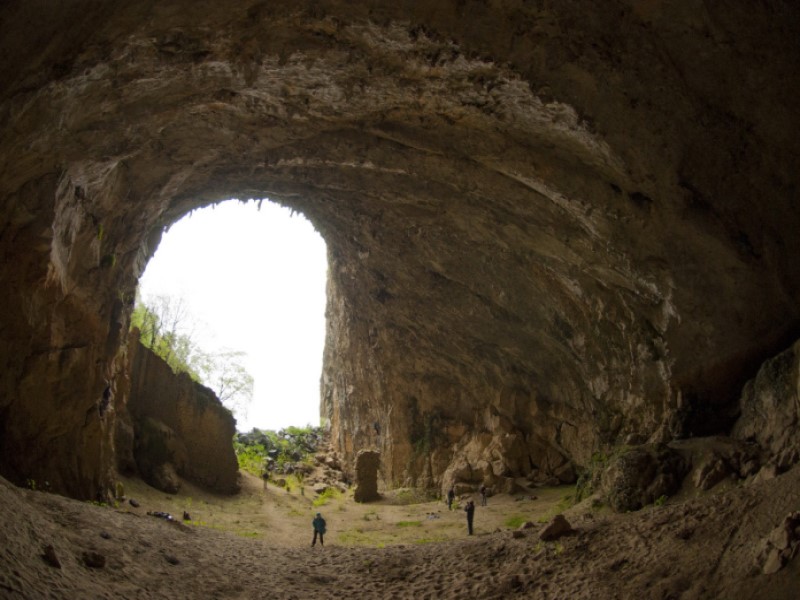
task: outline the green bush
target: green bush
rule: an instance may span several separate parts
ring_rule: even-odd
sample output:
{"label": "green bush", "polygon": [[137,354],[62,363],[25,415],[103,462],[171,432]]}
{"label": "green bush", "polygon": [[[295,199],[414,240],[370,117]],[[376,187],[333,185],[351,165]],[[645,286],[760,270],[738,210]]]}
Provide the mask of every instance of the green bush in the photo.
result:
{"label": "green bush", "polygon": [[334,488],[328,487],[311,502],[314,507],[319,507],[325,505],[331,500],[341,497],[341,492]]}
{"label": "green bush", "polygon": [[[289,427],[281,431],[263,430],[255,428],[250,433],[240,433],[235,435],[233,441],[234,449],[237,455],[240,468],[259,476],[272,454],[276,469],[281,472],[285,464],[292,464],[300,462],[311,463],[317,450],[317,445],[322,435],[321,428],[309,426],[303,427]],[[298,479],[302,479],[302,474],[298,474]]]}
{"label": "green bush", "polygon": [[267,449],[261,444],[246,445],[234,439],[234,450],[236,454],[239,468],[252,474],[260,477],[267,457]]}

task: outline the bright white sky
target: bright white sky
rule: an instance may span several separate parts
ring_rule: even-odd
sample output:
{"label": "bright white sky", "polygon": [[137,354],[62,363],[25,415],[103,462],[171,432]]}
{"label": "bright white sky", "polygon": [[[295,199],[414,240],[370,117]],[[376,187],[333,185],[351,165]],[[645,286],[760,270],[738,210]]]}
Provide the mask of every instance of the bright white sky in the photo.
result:
{"label": "bright white sky", "polygon": [[288,426],[319,425],[320,382],[325,326],[325,295],[327,260],[325,243],[306,218],[265,200],[259,210],[256,202],[229,201],[197,211],[173,225],[165,234],[140,283],[142,298],[162,294],[184,298],[197,325],[193,337],[204,350],[211,351],[226,348],[247,352],[244,365],[255,380],[254,397],[246,416],[237,417],[237,431],[249,431],[254,427],[276,430]]}

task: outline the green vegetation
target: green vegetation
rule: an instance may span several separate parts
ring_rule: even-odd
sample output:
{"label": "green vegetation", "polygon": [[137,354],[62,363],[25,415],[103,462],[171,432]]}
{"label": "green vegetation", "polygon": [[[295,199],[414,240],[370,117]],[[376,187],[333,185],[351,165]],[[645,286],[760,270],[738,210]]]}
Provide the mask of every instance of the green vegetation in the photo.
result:
{"label": "green vegetation", "polygon": [[[240,468],[260,477],[265,468],[273,472],[282,473],[287,465],[301,463],[310,463],[317,448],[322,432],[321,428],[309,426],[303,427],[289,427],[280,431],[264,430],[254,428],[251,432],[236,434],[232,440]],[[290,487],[300,487],[302,482],[302,473],[297,472],[293,482],[289,476],[284,477]]]}
{"label": "green vegetation", "polygon": [[430,537],[419,538],[412,541],[413,544],[419,545],[424,544],[435,543],[445,541],[450,538],[445,535],[438,535]]}
{"label": "green vegetation", "polygon": [[337,536],[337,542],[341,544],[348,545],[369,546],[373,546],[375,543],[369,535],[365,533],[362,529],[356,528],[357,529],[340,532]]}
{"label": "green vegetation", "polygon": [[395,524],[399,527],[417,527],[422,526],[422,522],[420,521],[400,521]]}
{"label": "green vegetation", "polygon": [[327,488],[313,500],[312,505],[317,508],[326,504],[331,500],[340,498],[342,495],[340,491],[334,488]]}
{"label": "green vegetation", "polygon": [[[239,495],[231,498],[209,494],[187,482],[180,493],[167,495],[147,486],[143,481],[120,476],[127,496],[134,497],[142,503],[142,508],[134,509],[124,503],[120,509],[141,514],[145,510],[162,510],[177,517],[187,510],[191,516],[190,525],[224,531],[242,537],[256,537],[276,544],[307,545],[313,512],[321,511],[326,519],[329,533],[325,541],[332,544],[373,548],[430,544],[466,538],[466,521],[463,511],[449,511],[441,501],[402,506],[386,501],[370,504],[355,503],[350,493],[330,493],[328,503],[320,508],[312,507],[313,491],[306,485],[306,498],[301,497],[296,490],[290,494],[270,483],[266,490],[262,489],[258,479],[249,474],[242,474],[247,481]],[[493,498],[489,508],[476,513],[476,532],[479,536],[500,529],[517,528],[526,521],[533,521],[546,512],[550,515],[562,511],[574,495],[574,487],[537,487],[537,499],[522,501],[519,494],[514,497],[501,494]],[[529,549],[533,554],[544,550],[548,556],[560,555],[566,558],[572,546],[565,541],[563,551],[556,542],[541,542],[533,537]],[[296,477],[281,474],[292,486],[297,485]],[[390,498],[396,490],[387,490],[385,498]]]}
{"label": "green vegetation", "polygon": [[239,531],[235,532],[236,535],[240,537],[249,538],[255,538],[260,536],[261,534],[260,532],[252,531],[247,531],[241,530],[243,531]]}
{"label": "green vegetation", "polygon": [[246,445],[238,442],[235,437],[233,442],[239,468],[257,476],[261,476],[267,454],[264,446],[260,444]]}
{"label": "green vegetation", "polygon": [[194,380],[212,388],[223,405],[234,412],[242,412],[253,398],[253,378],[242,365],[243,352],[226,349],[215,352],[209,352],[199,347],[190,333],[197,327],[192,322],[186,305],[183,300],[159,295],[144,301],[137,294],[136,301],[131,318],[131,328],[139,331],[140,342],[165,361],[175,373],[185,373]]}
{"label": "green vegetation", "polygon": [[102,257],[100,261],[100,267],[107,269],[113,268],[116,263],[116,255],[112,253],[113,254],[107,254]]}
{"label": "green vegetation", "polygon": [[593,454],[587,467],[578,477],[575,504],[591,496],[597,489],[603,473],[612,462],[629,451],[632,447],[625,445],[620,445],[612,450],[610,454],[606,452],[597,451]]}
{"label": "green vegetation", "polygon": [[578,492],[576,485],[571,487],[572,492],[562,496],[558,503],[553,506],[543,515],[536,521],[539,523],[545,523],[549,521],[558,514],[561,514],[570,507],[575,505]]}
{"label": "green vegetation", "polygon": [[420,413],[417,399],[412,397],[409,402],[409,410],[411,418],[411,427],[409,432],[409,436],[416,456],[425,456],[429,454],[432,448],[436,446],[442,439],[444,435],[445,418],[437,412],[425,413]]}
{"label": "green vegetation", "polygon": [[513,515],[505,520],[504,523],[505,526],[512,529],[516,529],[520,527],[524,523],[529,520],[526,516],[522,515]]}

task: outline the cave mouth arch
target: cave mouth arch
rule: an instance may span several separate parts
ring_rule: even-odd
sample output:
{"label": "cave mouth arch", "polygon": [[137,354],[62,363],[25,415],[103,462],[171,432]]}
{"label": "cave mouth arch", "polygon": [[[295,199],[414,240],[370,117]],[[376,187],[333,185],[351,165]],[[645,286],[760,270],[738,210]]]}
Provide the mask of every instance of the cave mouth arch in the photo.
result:
{"label": "cave mouth arch", "polygon": [[[462,19],[456,2],[432,9],[429,2],[357,7],[349,3],[234,2],[190,12],[158,6],[156,18],[128,4],[81,12],[71,6],[34,15],[25,3],[4,4],[2,73],[3,179],[2,279],[14,291],[0,298],[0,467],[15,480],[49,479],[71,494],[90,498],[113,479],[113,415],[100,418],[97,407],[108,387],[121,399],[126,367],[122,349],[135,282],[165,225],[194,207],[225,196],[270,197],[307,214],[329,244],[328,330],[322,380],[323,415],[331,419],[333,443],[347,456],[366,444],[382,446],[386,479],[438,485],[453,459],[452,445],[480,431],[515,444],[491,448],[511,461],[497,467],[512,473],[531,462],[551,471],[565,462],[585,464],[594,445],[615,443],[631,433],[665,440],[683,387],[702,405],[741,365],[763,357],[800,324],[800,274],[788,257],[800,255],[796,170],[798,115],[792,86],[764,86],[765,81],[796,81],[796,18],[777,23],[771,11],[713,6],[701,14],[620,12],[613,6],[523,6]],[[725,22],[731,46],[719,47],[714,36],[695,35],[697,21],[712,32]]]}
{"label": "cave mouth arch", "polygon": [[[247,402],[247,394],[223,397],[223,403],[234,410],[239,432],[248,431],[254,427],[276,430],[290,425],[299,426],[319,424],[319,381],[321,377],[325,327],[325,291],[327,276],[327,250],[324,240],[303,215],[265,199],[243,201],[228,199],[191,211],[169,227],[139,281],[140,296],[163,306],[162,296],[180,302],[184,309],[182,332],[192,340],[189,366],[206,369],[207,384],[216,391],[222,388],[221,350],[244,353],[231,358],[253,377],[252,397]],[[210,370],[201,358],[217,355]]]}

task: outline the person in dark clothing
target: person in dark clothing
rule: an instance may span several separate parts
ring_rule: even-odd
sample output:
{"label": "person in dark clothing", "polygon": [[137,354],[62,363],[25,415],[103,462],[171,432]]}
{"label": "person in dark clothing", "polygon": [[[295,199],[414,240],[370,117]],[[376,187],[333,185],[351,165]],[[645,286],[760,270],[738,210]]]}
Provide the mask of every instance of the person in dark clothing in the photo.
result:
{"label": "person in dark clothing", "polygon": [[451,487],[447,494],[447,499],[448,509],[452,511],[452,504],[455,498],[455,492],[453,487]]}
{"label": "person in dark clothing", "polygon": [[316,544],[317,536],[319,536],[320,545],[324,547],[324,541],[323,537],[326,531],[326,523],[324,519],[320,513],[316,513],[316,515],[312,522],[314,533],[312,544],[312,548]]}
{"label": "person in dark clothing", "polygon": [[474,502],[470,500],[467,503],[464,510],[465,510],[467,518],[468,532],[469,536],[473,534],[473,520],[474,516],[475,508]]}
{"label": "person in dark clothing", "polygon": [[487,503],[487,489],[485,485],[481,485],[480,489],[481,501],[481,505],[486,507]]}

